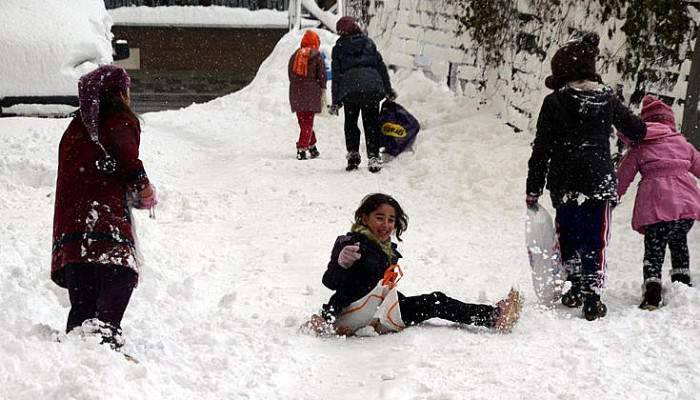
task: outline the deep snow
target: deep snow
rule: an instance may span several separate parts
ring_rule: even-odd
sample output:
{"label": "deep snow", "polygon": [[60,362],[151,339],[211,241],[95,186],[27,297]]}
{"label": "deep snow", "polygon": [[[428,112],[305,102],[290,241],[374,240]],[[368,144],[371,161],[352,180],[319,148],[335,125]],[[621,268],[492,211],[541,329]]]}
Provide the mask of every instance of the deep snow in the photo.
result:
{"label": "deep snow", "polygon": [[[104,347],[56,332],[63,328],[69,307],[67,292],[48,280],[57,145],[69,119],[0,118],[0,339],[0,399],[589,399],[654,398],[695,399],[700,397],[700,290],[672,284],[664,274],[667,305],[656,312],[639,311],[643,241],[630,227],[634,187],[614,213],[606,301],[611,311],[602,321],[588,322],[569,309],[544,310],[534,302],[524,241],[524,183],[532,133],[515,133],[494,115],[498,114],[415,73],[401,72],[392,76],[401,101],[423,124],[415,153],[405,154],[387,164],[380,174],[369,174],[365,161],[358,172],[345,173],[342,118],[319,117],[316,128],[321,159],[296,161],[294,146],[298,128],[287,102],[286,62],[302,36],[297,31],[283,38],[251,84],[240,92],[186,109],[144,115],[141,158],[162,196],[155,221],[142,212],[135,218],[146,264],[123,323],[128,351],[142,361],[137,366]],[[396,334],[369,338],[317,338],[299,334],[296,328],[331,295],[319,282],[336,236],[349,230],[352,214],[363,196],[376,190],[394,194],[412,219],[400,247],[405,275],[399,287],[407,295],[438,290],[470,302],[495,302],[515,283],[523,290],[527,300],[520,324],[508,335],[435,321]],[[692,260],[700,259],[700,229],[696,227],[689,236]],[[333,35],[320,31],[324,46],[332,46]],[[691,275],[700,283],[696,260]]]}
{"label": "deep snow", "polygon": [[0,97],[13,96],[76,96],[78,78],[100,65],[112,62],[112,19],[106,10],[103,2],[94,0],[45,0],[39,1],[13,0],[3,0],[0,10],[0,51],[2,58],[0,65]]}

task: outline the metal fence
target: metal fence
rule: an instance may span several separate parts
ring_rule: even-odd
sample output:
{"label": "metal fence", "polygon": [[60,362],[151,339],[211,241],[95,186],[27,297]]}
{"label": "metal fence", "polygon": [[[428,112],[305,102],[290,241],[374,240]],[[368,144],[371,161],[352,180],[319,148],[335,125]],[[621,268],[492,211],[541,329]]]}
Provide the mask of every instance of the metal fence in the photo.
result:
{"label": "metal fence", "polygon": [[236,8],[246,8],[250,10],[269,9],[284,11],[288,10],[289,4],[289,0],[105,0],[105,5],[107,9],[112,9],[121,7],[136,6],[147,6],[151,7],[162,6],[222,6]]}

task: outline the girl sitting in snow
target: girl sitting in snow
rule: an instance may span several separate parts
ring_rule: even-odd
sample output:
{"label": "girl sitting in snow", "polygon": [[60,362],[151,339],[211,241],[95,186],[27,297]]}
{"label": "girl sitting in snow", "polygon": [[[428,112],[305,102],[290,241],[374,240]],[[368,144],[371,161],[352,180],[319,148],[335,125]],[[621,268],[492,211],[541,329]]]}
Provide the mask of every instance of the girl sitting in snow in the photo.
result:
{"label": "girl sitting in snow", "polygon": [[689,251],[687,241],[687,235],[695,220],[700,220],[700,189],[691,173],[700,179],[700,154],[676,129],[675,121],[672,109],[661,100],[649,95],[643,99],[641,115],[647,127],[647,134],[643,142],[631,147],[621,162],[617,174],[619,182],[618,191],[620,196],[624,195],[638,171],[642,176],[636,195],[632,223],[633,229],[644,235],[645,248],[643,268],[644,283],[643,298],[640,308],[651,310],[658,308],[661,303],[661,273],[667,243],[671,253],[671,280],[690,285],[689,266]]}
{"label": "girl sitting in snow", "polygon": [[378,193],[366,196],[355,213],[355,221],[350,232],[337,238],[323,280],[324,285],[335,292],[323,307],[322,316],[316,315],[303,327],[315,333],[334,332],[343,335],[349,335],[369,326],[374,331],[381,333],[400,330],[407,326],[414,325],[432,318],[440,318],[459,323],[489,327],[504,332],[509,331],[518,319],[521,306],[519,293],[512,288],[507,298],[494,305],[468,304],[449,297],[440,292],[408,297],[397,291],[396,285],[402,274],[397,262],[401,256],[390,236],[395,233],[398,240],[407,227],[408,217],[395,199],[388,195]]}
{"label": "girl sitting in snow", "polygon": [[320,37],[314,32],[308,29],[303,36],[300,48],[296,50],[289,60],[288,73],[290,82],[289,95],[291,110],[296,113],[300,129],[299,138],[296,145],[297,149],[297,160],[307,160],[307,150],[310,158],[317,158],[320,154],[316,146],[316,137],[313,127],[315,113],[321,112],[325,102],[326,77],[325,66],[319,49],[320,45]]}

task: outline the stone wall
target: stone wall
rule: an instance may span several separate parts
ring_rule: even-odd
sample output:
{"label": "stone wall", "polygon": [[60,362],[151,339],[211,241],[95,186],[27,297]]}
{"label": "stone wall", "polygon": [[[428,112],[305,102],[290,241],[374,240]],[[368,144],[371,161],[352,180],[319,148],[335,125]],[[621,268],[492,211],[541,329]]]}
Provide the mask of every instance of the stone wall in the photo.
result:
{"label": "stone wall", "polygon": [[[456,37],[457,24],[454,9],[446,0],[370,0],[367,21],[369,35],[376,41],[387,63],[400,68],[422,69],[435,81],[445,83],[456,92],[479,99],[481,103],[489,103],[501,106],[501,112],[508,118],[526,120],[517,124],[529,129],[534,124],[531,117],[537,113],[542,97],[547,91],[543,83],[546,76],[550,74],[549,61],[553,54],[574,30],[597,30],[601,36],[601,58],[599,68],[604,80],[619,90],[629,102],[636,89],[640,87],[639,82],[622,81],[614,66],[625,38],[619,30],[612,36],[608,35],[608,26],[603,26],[596,21],[587,20],[579,13],[573,12],[557,26],[544,26],[535,19],[521,21],[518,41],[509,53],[508,61],[499,69],[483,69],[473,43],[466,36]],[[647,84],[639,93],[650,91],[666,97],[681,116],[692,54],[688,52],[688,61],[678,70],[669,71],[680,76],[675,86],[669,89]],[[610,21],[619,26],[621,21]]]}

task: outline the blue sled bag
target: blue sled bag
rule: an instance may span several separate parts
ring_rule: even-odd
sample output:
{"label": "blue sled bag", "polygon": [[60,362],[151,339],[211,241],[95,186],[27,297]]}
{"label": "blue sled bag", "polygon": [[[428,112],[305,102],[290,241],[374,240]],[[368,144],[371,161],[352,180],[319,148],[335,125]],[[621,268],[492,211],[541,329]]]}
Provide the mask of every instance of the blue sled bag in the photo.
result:
{"label": "blue sled bag", "polygon": [[381,143],[385,153],[395,157],[401,153],[407,148],[412,145],[420,129],[420,125],[416,118],[412,115],[403,107],[397,103],[389,100],[383,102],[379,116],[379,123],[381,134]]}

